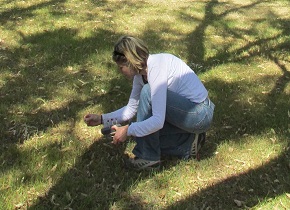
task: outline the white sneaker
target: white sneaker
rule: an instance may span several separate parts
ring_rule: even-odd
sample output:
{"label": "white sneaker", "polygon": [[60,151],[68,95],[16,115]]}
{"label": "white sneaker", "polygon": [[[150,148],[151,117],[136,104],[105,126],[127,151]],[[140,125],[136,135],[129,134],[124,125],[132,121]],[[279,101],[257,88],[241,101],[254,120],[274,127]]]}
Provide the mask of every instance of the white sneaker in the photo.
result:
{"label": "white sneaker", "polygon": [[190,157],[192,157],[198,160],[200,160],[200,157],[199,152],[201,148],[204,144],[206,139],[206,133],[201,133],[199,134],[195,134],[195,138],[192,144],[191,150]]}
{"label": "white sneaker", "polygon": [[143,170],[159,169],[160,167],[160,161],[154,161],[146,160],[136,157],[135,158],[131,158],[127,159],[125,163],[127,167],[138,171]]}

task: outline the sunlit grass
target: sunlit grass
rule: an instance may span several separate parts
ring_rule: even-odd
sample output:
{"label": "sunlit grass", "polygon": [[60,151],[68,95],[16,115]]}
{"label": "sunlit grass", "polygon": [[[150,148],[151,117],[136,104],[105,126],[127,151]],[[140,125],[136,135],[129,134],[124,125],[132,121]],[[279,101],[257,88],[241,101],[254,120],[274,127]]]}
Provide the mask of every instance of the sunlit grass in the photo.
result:
{"label": "sunlit grass", "polygon": [[[290,75],[289,32],[290,4],[287,0],[271,1],[190,1],[166,1],[162,0],[130,1],[111,0],[107,1],[54,1],[35,0],[31,1],[2,1],[0,11],[0,150],[0,209],[233,209],[237,208],[266,209],[286,209],[290,207],[289,200],[289,134]],[[217,105],[212,129],[207,133],[208,141],[203,149],[201,161],[165,160],[161,171],[136,173],[124,169],[122,158],[124,153],[130,156],[134,143],[130,141],[127,146],[114,146],[99,133],[101,126],[95,128],[87,127],[83,122],[83,116],[88,113],[102,113],[111,111],[127,103],[131,85],[117,70],[111,59],[113,45],[117,38],[124,34],[137,35],[148,44],[151,52],[168,52],[178,55],[194,69],[209,90],[210,99]]]}

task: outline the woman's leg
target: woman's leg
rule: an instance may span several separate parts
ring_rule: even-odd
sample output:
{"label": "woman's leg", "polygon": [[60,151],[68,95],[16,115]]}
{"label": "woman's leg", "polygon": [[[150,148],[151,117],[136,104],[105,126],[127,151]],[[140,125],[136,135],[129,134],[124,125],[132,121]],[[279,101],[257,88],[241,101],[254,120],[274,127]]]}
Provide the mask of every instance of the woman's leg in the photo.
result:
{"label": "woman's leg", "polygon": [[164,126],[159,132],[159,137],[161,152],[162,155],[175,156],[187,159],[190,155],[190,149],[195,135],[194,133],[190,133],[175,126],[165,121]]}
{"label": "woman's leg", "polygon": [[[206,131],[209,127],[212,117],[214,105],[208,102],[208,104],[204,103],[197,104],[190,101],[184,97],[169,90],[167,93],[166,122],[161,130],[144,137],[136,137],[136,142],[137,144],[133,150],[133,152],[137,157],[148,160],[160,160],[161,150],[162,148],[162,152],[180,156],[187,156],[190,152],[190,148],[194,137],[194,133],[200,133]],[[142,121],[152,116],[150,85],[145,85],[141,92],[139,105],[137,113],[137,121]]]}
{"label": "woman's leg", "polygon": [[[147,160],[154,161],[160,160],[160,154],[161,156],[159,137],[159,131],[158,131],[143,137],[136,137],[135,140],[137,144],[136,145],[133,150],[133,153],[136,157]],[[147,83],[142,89],[140,96],[139,104],[137,112],[137,122],[143,121],[147,119],[152,116],[151,95],[150,87]]]}
{"label": "woman's leg", "polygon": [[[203,102],[198,104],[190,101],[184,97],[171,91],[168,91],[167,96],[167,101],[166,120],[164,126],[160,131],[160,145],[162,154],[173,155],[182,157],[186,159],[192,155],[192,147],[195,136],[208,130],[212,120],[213,115],[214,105],[208,98]],[[199,137],[205,138],[205,135]],[[196,148],[194,153],[197,153]]]}
{"label": "woman's leg", "polygon": [[186,98],[178,94],[168,90],[167,95],[166,119],[166,121],[169,123],[177,127],[190,133],[201,133],[206,131],[209,129],[213,116],[214,104],[208,99],[201,103],[195,103],[190,101]]}

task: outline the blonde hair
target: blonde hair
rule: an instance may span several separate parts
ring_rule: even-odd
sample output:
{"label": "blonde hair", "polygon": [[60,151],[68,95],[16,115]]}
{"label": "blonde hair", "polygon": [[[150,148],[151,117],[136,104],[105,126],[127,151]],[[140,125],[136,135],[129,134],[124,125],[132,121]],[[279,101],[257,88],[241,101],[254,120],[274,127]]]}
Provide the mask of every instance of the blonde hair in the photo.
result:
{"label": "blonde hair", "polygon": [[126,65],[128,68],[133,70],[139,73],[147,68],[147,60],[149,56],[149,52],[148,48],[143,41],[137,38],[130,36],[123,36],[118,39],[119,40],[115,43],[113,55],[112,57],[115,62],[120,65]]}

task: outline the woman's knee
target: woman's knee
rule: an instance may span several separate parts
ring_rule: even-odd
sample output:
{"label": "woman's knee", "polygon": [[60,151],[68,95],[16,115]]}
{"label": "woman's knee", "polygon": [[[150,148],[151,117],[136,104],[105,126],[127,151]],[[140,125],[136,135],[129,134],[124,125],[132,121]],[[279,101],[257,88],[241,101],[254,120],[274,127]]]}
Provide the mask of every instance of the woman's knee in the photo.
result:
{"label": "woman's knee", "polygon": [[208,131],[211,126],[212,122],[212,115],[207,113],[204,117],[203,120],[202,120],[197,124],[195,126],[195,130],[194,128],[195,133],[200,133]]}

